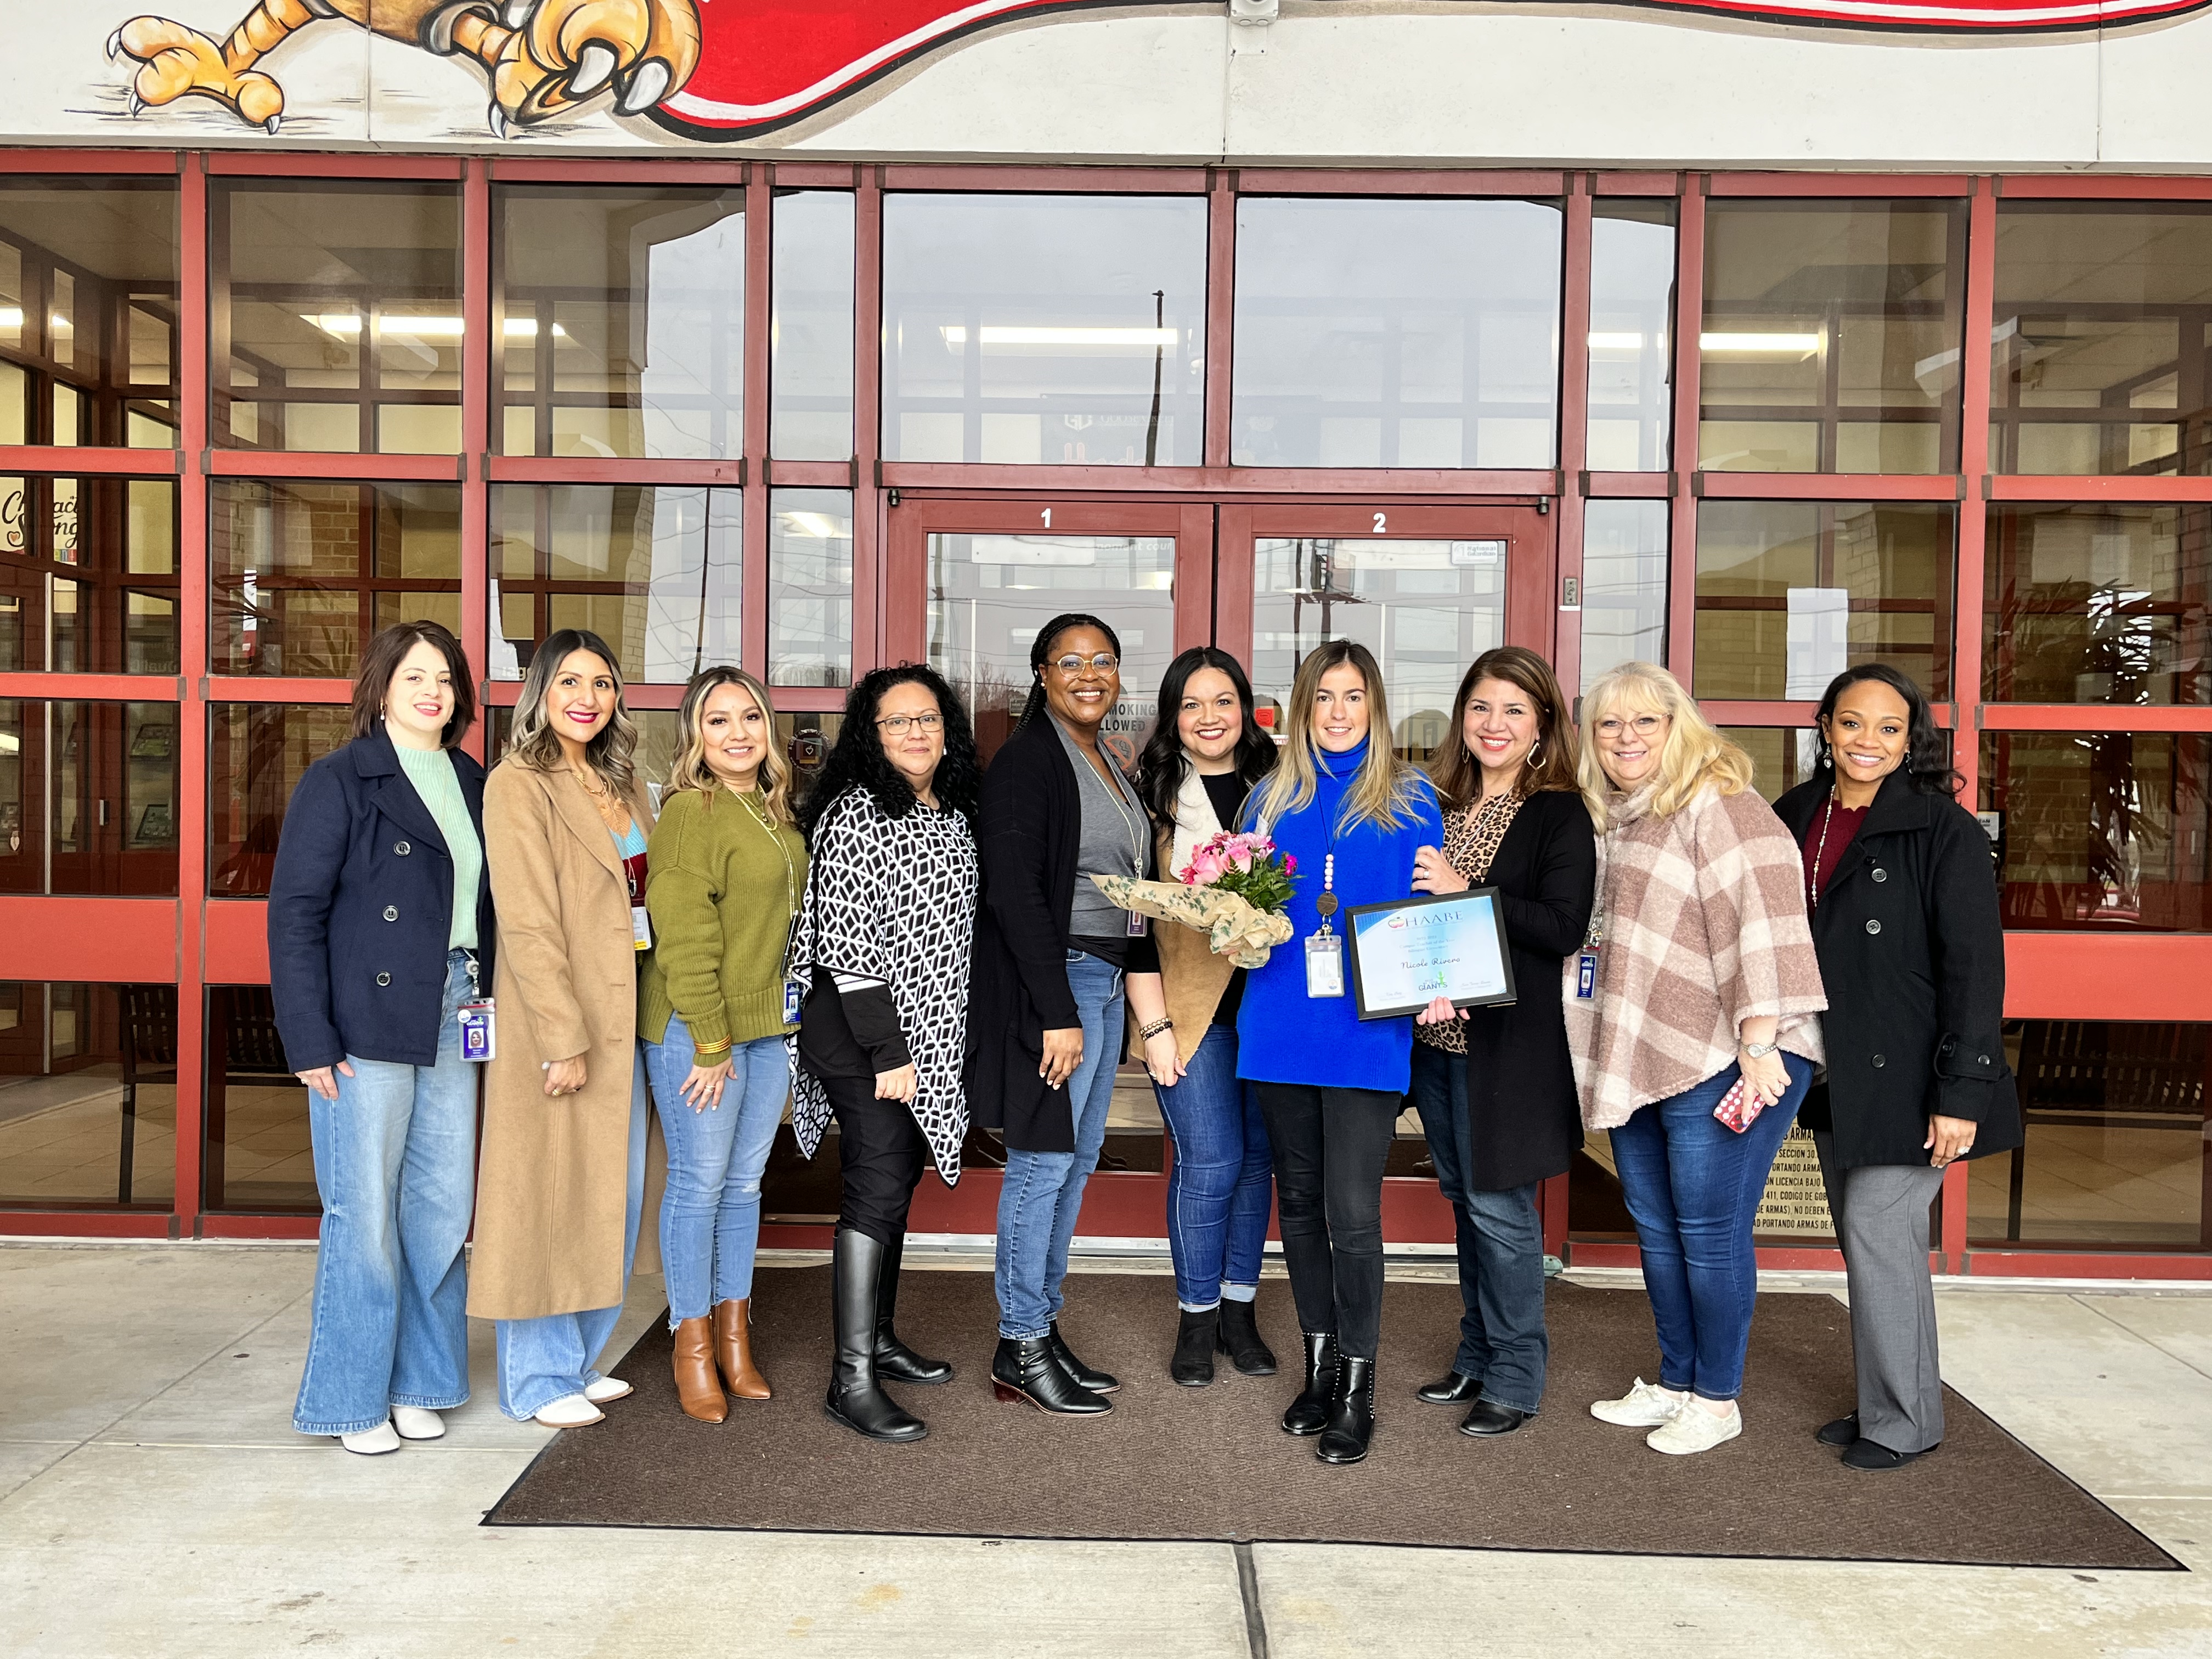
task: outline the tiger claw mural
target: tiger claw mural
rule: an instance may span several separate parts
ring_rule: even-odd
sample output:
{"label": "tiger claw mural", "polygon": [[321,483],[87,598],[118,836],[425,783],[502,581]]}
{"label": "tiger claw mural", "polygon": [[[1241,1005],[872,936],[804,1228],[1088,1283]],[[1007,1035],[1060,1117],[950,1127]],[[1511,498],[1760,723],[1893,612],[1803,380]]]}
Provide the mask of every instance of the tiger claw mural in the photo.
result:
{"label": "tiger claw mural", "polygon": [[[963,37],[1006,21],[1112,5],[1121,10],[1152,4],[1192,11],[1191,0],[259,0],[222,41],[161,16],[136,16],[109,36],[109,55],[137,64],[126,106],[132,115],[192,95],[213,100],[271,135],[280,131],[286,105],[281,84],[258,64],[273,51],[309,27],[338,20],[442,57],[465,59],[485,77],[492,136],[507,139],[606,99],[617,115],[647,118],[682,137],[717,142],[758,136],[815,114],[873,82]],[[1649,9],[1808,27],[1960,36],[1997,36],[2092,29],[2181,16],[2212,6],[2212,0],[1639,0]]]}

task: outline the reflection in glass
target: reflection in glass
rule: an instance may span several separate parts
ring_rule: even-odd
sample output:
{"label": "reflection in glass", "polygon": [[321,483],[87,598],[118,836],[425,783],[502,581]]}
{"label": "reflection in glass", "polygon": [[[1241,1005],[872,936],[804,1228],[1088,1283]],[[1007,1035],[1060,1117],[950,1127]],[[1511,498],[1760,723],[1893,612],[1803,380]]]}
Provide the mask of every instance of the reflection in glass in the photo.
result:
{"label": "reflection in glass", "polygon": [[1636,659],[1661,665],[1665,662],[1669,540],[1669,503],[1663,500],[1596,500],[1585,504],[1582,612],[1581,688],[1584,692],[1604,673],[1622,663]]}
{"label": "reflection in glass", "polygon": [[776,193],[773,216],[770,454],[786,459],[846,460],[854,454],[854,198],[845,191],[788,191]]}
{"label": "reflection in glass", "polygon": [[0,670],[175,674],[179,670],[176,485],[167,479],[0,477]]}
{"label": "reflection in glass", "polygon": [[893,193],[884,199],[883,459],[908,461],[1196,465],[1201,459],[1206,205],[1203,198]]}
{"label": "reflection in glass", "polygon": [[1720,728],[1724,735],[1742,747],[1754,762],[1753,788],[1771,804],[1795,786],[1809,779],[1814,769],[1814,733],[1809,729],[1727,726]]}
{"label": "reflection in glass", "polygon": [[2212,468],[2207,427],[2212,406],[2212,211],[2201,203],[1998,203],[1989,460],[1995,471],[2046,474],[2203,474]]}
{"label": "reflection in glass", "polygon": [[569,627],[597,632],[622,656],[618,666],[628,680],[680,685],[703,665],[740,662],[741,490],[688,486],[501,485],[494,491],[492,678],[520,678],[537,641]]}
{"label": "reflection in glass", "polygon": [[501,429],[506,454],[718,459],[741,453],[744,245],[743,190],[581,188],[566,185],[502,186],[499,206],[501,291]]}
{"label": "reflection in glass", "polygon": [[931,534],[928,542],[928,661],[952,683],[969,705],[983,754],[994,754],[1020,714],[1032,683],[1028,655],[1038,629],[1055,615],[1073,611],[1097,615],[1115,628],[1121,647],[1122,699],[1103,728],[1104,742],[1125,767],[1132,766],[1152,722],[1158,684],[1175,653],[1173,586],[1176,543],[1172,538],[1048,534]]}
{"label": "reflection in glass", "polygon": [[1383,671],[1395,747],[1409,758],[1424,763],[1443,738],[1460,677],[1476,655],[1502,643],[1508,544],[1504,539],[1449,540],[1259,538],[1255,544],[1255,606],[1251,674],[1261,723],[1279,734],[1297,667],[1306,653],[1329,639],[1353,638],[1373,652]]}
{"label": "reflection in glass", "polygon": [[320,1208],[309,1130],[307,1094],[293,1073],[276,1026],[270,992],[264,986],[210,986],[206,992],[203,1207],[211,1211],[244,1211],[259,1213],[314,1213]]}
{"label": "reflection in glass", "polygon": [[1674,204],[1666,200],[1599,199],[1593,205],[1586,465],[1592,471],[1661,471],[1669,465],[1672,383],[1671,343],[1676,248]]}
{"label": "reflection in glass", "polygon": [[2096,505],[1993,505],[1989,510],[1986,548],[1984,696],[1999,701],[2128,704],[2201,704],[2212,696],[2212,616],[2208,616],[2208,578],[2212,576],[2212,507],[2117,502]]}
{"label": "reflection in glass", "polygon": [[0,700],[0,893],[157,896],[176,894],[178,878],[178,704],[168,702]]}
{"label": "reflection in glass", "polygon": [[776,718],[777,732],[793,769],[793,798],[803,799],[817,776],[842,730],[843,716],[841,713],[822,711],[781,712]]}
{"label": "reflection in glass", "polygon": [[1539,468],[1554,465],[1563,217],[1555,204],[1498,200],[1244,198],[1239,201],[1231,449],[1236,465],[1341,467]]}
{"label": "reflection in glass", "polygon": [[0,1203],[34,1207],[125,1206],[169,1207],[173,1192],[177,1048],[174,985],[0,981]]}
{"label": "reflection in glass", "polygon": [[457,454],[459,451],[463,328],[459,187],[452,185],[234,180],[211,184],[216,442],[234,447],[295,450]]}
{"label": "reflection in glass", "polygon": [[1722,201],[1708,206],[1705,310],[1700,346],[1702,416],[1698,465],[1710,471],[1934,473],[1956,466],[1966,215],[1962,204],[1937,201]]}
{"label": "reflection in glass", "polygon": [[174,412],[179,248],[175,184],[172,180],[31,176],[0,179],[0,444],[45,444],[173,448],[178,442]]}
{"label": "reflection in glass", "polygon": [[345,705],[222,704],[213,706],[209,787],[210,814],[210,895],[219,897],[260,896],[268,893],[283,817],[295,787],[311,763],[350,740],[350,711]]}
{"label": "reflection in glass", "polygon": [[2208,764],[2212,764],[2212,735],[2154,732],[2081,733],[1985,732],[1982,738],[1979,794],[1985,823],[1997,841],[2005,925],[2009,928],[2182,931],[2212,930],[2212,823],[2207,805]]}
{"label": "reflection in glass", "polygon": [[431,619],[458,633],[460,624],[460,491],[455,485],[366,485],[222,479],[211,486],[211,665],[217,674],[343,678],[355,673],[362,651],[378,628],[403,620]]}
{"label": "reflection in glass", "polygon": [[1956,507],[1947,502],[1827,503],[1705,501],[1698,510],[1694,691],[1700,697],[1817,700],[1835,672],[1863,664],[1885,661],[1913,678],[1937,701],[1949,696]]}
{"label": "reflection in glass", "polygon": [[853,497],[850,491],[783,489],[771,492],[769,533],[769,682],[770,685],[843,686],[851,681],[854,633],[852,541]]}

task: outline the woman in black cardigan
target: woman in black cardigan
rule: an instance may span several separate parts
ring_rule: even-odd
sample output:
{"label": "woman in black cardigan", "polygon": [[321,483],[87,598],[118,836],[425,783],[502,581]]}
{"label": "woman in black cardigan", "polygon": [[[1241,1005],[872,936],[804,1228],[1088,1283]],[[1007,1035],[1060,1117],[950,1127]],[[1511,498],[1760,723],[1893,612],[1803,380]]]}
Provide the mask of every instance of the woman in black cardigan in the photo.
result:
{"label": "woman in black cardigan", "polygon": [[1583,1135],[1560,992],[1562,963],[1584,940],[1596,880],[1595,834],[1577,786],[1575,728],[1549,665],[1532,650],[1508,646],[1485,653],[1472,665],[1459,687],[1449,730],[1431,768],[1446,817],[1443,849],[1418,855],[1416,888],[1441,895],[1479,885],[1497,888],[1512,961],[1516,1002],[1462,1012],[1455,1021],[1417,1024],[1412,1085],[1443,1188],[1454,1206],[1463,1311],[1458,1351],[1446,1376],[1416,1390],[1427,1403],[1470,1405],[1460,1430],[1477,1437],[1511,1433],[1540,1407],[1547,1367],[1542,1237],[1535,1197],[1541,1181],[1565,1171]]}
{"label": "woman in black cardigan", "polygon": [[1781,797],[1774,809],[1802,847],[1811,927],[1826,994],[1826,1076],[1809,1091],[1799,1119],[1814,1132],[1849,1285],[1859,1408],[1818,1431],[1821,1443],[1843,1447],[1846,1466],[1868,1472],[1903,1467],[1941,1442],[1944,1425],[1928,1231],[1929,1206],[1952,1161],[2014,1149],[2023,1139],[2017,1092],[2002,1045],[2003,942],[1995,873],[1986,835],[1953,796],[1960,782],[1920,688],[1897,670],[1876,664],[1844,672],[1829,684],[1817,715],[1820,757],[1814,778]]}

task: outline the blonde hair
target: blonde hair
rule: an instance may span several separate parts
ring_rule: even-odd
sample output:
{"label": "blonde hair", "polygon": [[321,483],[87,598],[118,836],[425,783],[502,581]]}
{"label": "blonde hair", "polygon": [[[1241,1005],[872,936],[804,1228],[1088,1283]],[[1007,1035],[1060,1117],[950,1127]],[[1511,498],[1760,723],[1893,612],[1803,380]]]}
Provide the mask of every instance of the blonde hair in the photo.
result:
{"label": "blonde hair", "polygon": [[1370,719],[1366,755],[1343,799],[1339,830],[1365,823],[1390,827],[1416,817],[1426,776],[1395,754],[1382,675],[1375,659],[1363,644],[1336,639],[1310,652],[1298,665],[1286,713],[1285,738],[1276,769],[1255,788],[1255,820],[1267,824],[1310,805],[1316,796],[1322,751],[1316,735],[1314,711],[1323,675],[1346,663],[1356,668],[1364,679]]}
{"label": "blonde hair", "polygon": [[710,809],[715,791],[728,787],[707,764],[703,721],[709,695],[725,685],[735,685],[744,690],[758,708],[766,725],[768,742],[759,771],[759,791],[769,821],[788,826],[796,824],[791,798],[792,769],[775,737],[775,711],[767,686],[738,667],[722,665],[705,669],[694,675],[687,685],[679,711],[678,745],[668,778],[669,794],[690,790],[702,793],[702,806]]}
{"label": "blonde hair", "polygon": [[1615,787],[1603,770],[1595,735],[1600,721],[1623,707],[1667,716],[1670,723],[1660,749],[1652,811],[1663,817],[1685,807],[1708,782],[1723,795],[1733,795],[1751,787],[1755,769],[1748,754],[1712,726],[1679,682],[1667,670],[1646,662],[1631,661],[1607,672],[1584,695],[1581,714],[1582,749],[1578,778],[1587,806],[1601,832],[1607,826],[1607,797]]}
{"label": "blonde hair", "polygon": [[599,657],[605,665],[617,693],[610,720],[586,746],[586,762],[625,798],[632,793],[634,783],[633,756],[639,734],[624,706],[623,674],[617,659],[601,637],[588,630],[565,629],[552,633],[534,652],[514,709],[508,747],[514,757],[538,770],[564,769],[563,750],[545,713],[545,700],[552,681],[568,656],[581,649]]}

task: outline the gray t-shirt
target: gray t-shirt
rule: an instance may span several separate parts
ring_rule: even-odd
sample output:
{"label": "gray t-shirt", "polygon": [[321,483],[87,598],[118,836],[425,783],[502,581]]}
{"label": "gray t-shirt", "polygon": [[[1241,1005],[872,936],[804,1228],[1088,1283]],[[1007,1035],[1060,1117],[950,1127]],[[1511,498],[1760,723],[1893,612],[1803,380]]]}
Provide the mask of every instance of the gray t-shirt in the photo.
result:
{"label": "gray t-shirt", "polygon": [[1127,937],[1129,913],[1111,904],[1088,876],[1094,874],[1143,877],[1149,873],[1152,837],[1148,818],[1134,790],[1109,759],[1116,787],[1110,791],[1097,768],[1055,717],[1052,721],[1077,775],[1081,811],[1078,878],[1070,909],[1071,936],[1111,939]]}

